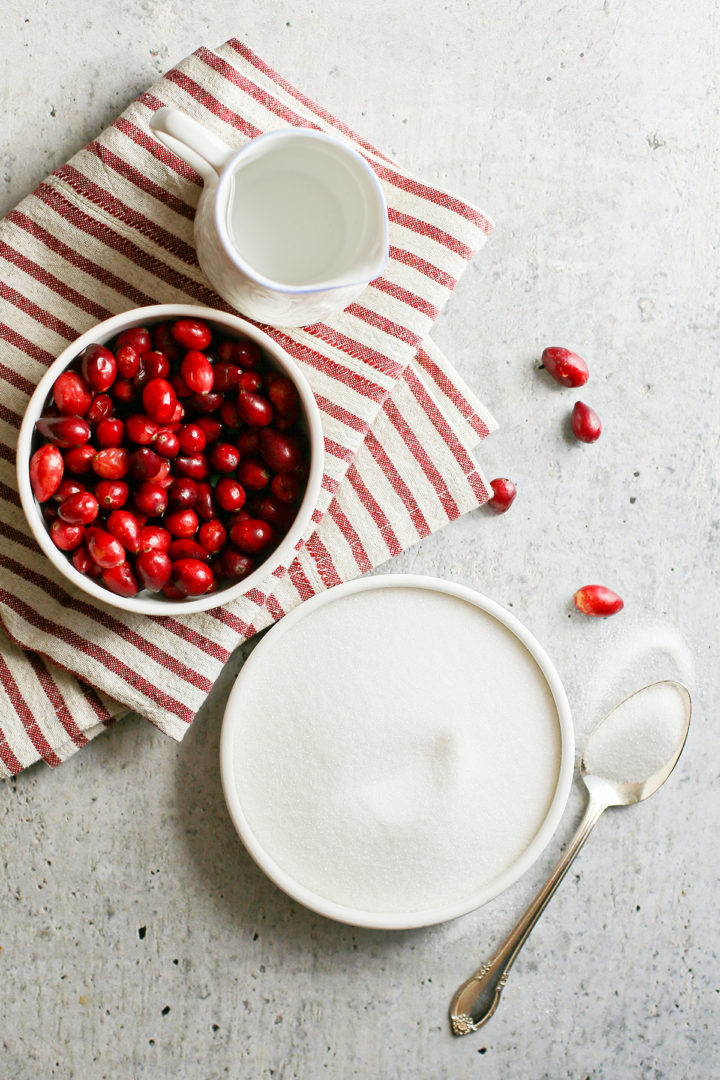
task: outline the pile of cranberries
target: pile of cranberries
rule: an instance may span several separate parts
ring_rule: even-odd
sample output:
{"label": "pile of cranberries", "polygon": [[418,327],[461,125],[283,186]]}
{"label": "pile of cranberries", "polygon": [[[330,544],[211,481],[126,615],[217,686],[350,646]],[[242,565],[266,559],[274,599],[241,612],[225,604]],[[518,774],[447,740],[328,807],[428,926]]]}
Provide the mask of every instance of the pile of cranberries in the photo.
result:
{"label": "pile of cranberries", "polygon": [[134,597],[142,588],[174,600],[204,595],[244,579],[278,544],[295,519],[309,471],[309,443],[300,426],[301,406],[293,381],[273,368],[256,341],[221,338],[205,322],[184,317],[174,322],[127,329],[106,347],[92,343],[54,383],[51,397],[36,425],[36,447],[30,462],[30,481],[55,545],[69,556],[78,571],[100,580],[106,588],[123,597]]}

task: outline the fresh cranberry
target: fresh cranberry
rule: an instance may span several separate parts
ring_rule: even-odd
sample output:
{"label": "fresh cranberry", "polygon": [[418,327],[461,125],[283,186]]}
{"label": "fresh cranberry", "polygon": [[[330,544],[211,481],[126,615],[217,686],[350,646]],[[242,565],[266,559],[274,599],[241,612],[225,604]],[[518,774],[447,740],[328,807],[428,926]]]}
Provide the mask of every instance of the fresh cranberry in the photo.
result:
{"label": "fresh cranberry", "polygon": [[121,479],[128,473],[128,461],[129,455],[126,447],[110,447],[96,452],[92,460],[92,466],[94,470],[101,478],[113,480]]}
{"label": "fresh cranberry", "polygon": [[210,520],[216,516],[216,506],[212,486],[206,482],[201,482],[197,484],[198,492],[198,497],[194,507],[199,517],[205,521]]}
{"label": "fresh cranberry", "polygon": [[126,510],[118,509],[112,511],[108,516],[106,525],[107,531],[121,543],[126,552],[134,554],[138,552],[140,540],[140,526],[135,515]]}
{"label": "fresh cranberry", "polygon": [[122,332],[118,337],[116,343],[116,359],[117,357],[117,349],[122,349],[129,346],[135,350],[139,356],[150,350],[151,346],[151,339],[149,330],[145,327],[132,327]]}
{"label": "fresh cranberry", "polygon": [[105,569],[119,565],[125,561],[125,552],[123,546],[114,536],[104,529],[92,526],[86,530],[86,540],[88,551],[97,565]]}
{"label": "fresh cranberry", "polygon": [[223,442],[219,442],[213,445],[208,456],[210,467],[216,472],[224,474],[232,473],[237,467],[240,459],[239,454],[235,446],[229,443]]}
{"label": "fresh cranberry", "polygon": [[507,512],[510,508],[515,499],[517,493],[515,484],[510,480],[506,478],[498,478],[491,481],[490,485],[492,489],[493,493],[492,497],[487,501],[486,505],[490,511],[498,515]]}
{"label": "fresh cranberry", "polygon": [[243,458],[240,462],[237,468],[237,479],[246,490],[259,491],[266,488],[271,479],[271,475],[270,471],[262,461],[256,458]]}
{"label": "fresh cranberry", "polygon": [[82,377],[92,390],[98,393],[106,392],[114,382],[117,372],[117,364],[114,356],[107,348],[98,344],[90,344],[83,352],[80,358],[80,369]]}
{"label": "fresh cranberry", "polygon": [[120,405],[128,405],[134,401],[136,391],[132,380],[120,379],[116,379],[111,388],[111,394],[114,401]]}
{"label": "fresh cranberry", "polygon": [[561,347],[547,347],[542,353],[541,362],[550,376],[557,382],[564,386],[576,388],[585,384],[589,376],[588,366],[582,358],[573,352]]}
{"label": "fresh cranberry", "polygon": [[79,475],[83,475],[91,470],[97,452],[95,448],[89,444],[66,450],[63,456],[66,471]]}
{"label": "fresh cranberry", "polygon": [[155,477],[161,465],[161,458],[154,450],[146,446],[141,446],[131,451],[128,457],[128,471],[130,476],[134,479],[143,480],[147,480]]}
{"label": "fresh cranberry", "polygon": [[182,538],[191,537],[197,532],[199,523],[198,517],[193,509],[176,510],[164,517],[164,527],[175,537]]}
{"label": "fresh cranberry", "polygon": [[58,515],[61,520],[73,525],[88,525],[97,517],[99,510],[99,503],[94,495],[86,491],[82,491],[70,495],[61,502],[58,509]]}
{"label": "fresh cranberry", "polygon": [[100,480],[95,486],[95,495],[100,505],[103,510],[113,510],[118,509],[125,505],[129,492],[128,484],[122,480]]}
{"label": "fresh cranberry", "polygon": [[117,373],[120,378],[125,380],[134,378],[138,374],[141,364],[141,360],[140,355],[136,348],[130,344],[126,344],[116,350],[115,356],[117,367]]}
{"label": "fresh cranberry", "polygon": [[117,417],[106,417],[97,424],[95,435],[99,448],[116,447],[122,444],[124,436],[124,424],[122,420]]}
{"label": "fresh cranberry", "polygon": [[225,544],[227,539],[227,533],[225,528],[220,520],[216,518],[203,522],[198,531],[198,542],[209,552],[213,554],[221,551]]}
{"label": "fresh cranberry", "polygon": [[29,467],[30,482],[36,499],[41,503],[50,499],[57,490],[63,478],[64,468],[63,456],[55,445],[49,443],[40,447],[31,457]]}
{"label": "fresh cranberry", "polygon": [[140,586],[129,563],[125,561],[119,565],[105,569],[102,574],[102,580],[104,585],[113,592],[124,597],[133,597],[138,593]]}
{"label": "fresh cranberry", "polygon": [[41,416],[36,423],[37,430],[41,436],[48,439],[61,448],[67,449],[79,446],[87,443],[90,437],[90,427],[86,420],[79,416],[60,415],[56,416]]}
{"label": "fresh cranberry", "polygon": [[158,454],[165,458],[172,458],[176,456],[181,448],[177,434],[166,428],[159,430],[153,443],[153,447]]}
{"label": "fresh cranberry", "polygon": [[261,456],[266,463],[273,472],[292,472],[300,465],[302,458],[300,443],[294,436],[279,432],[273,429],[267,428],[261,431],[259,437]]}
{"label": "fresh cranberry", "polygon": [[578,440],[587,443],[593,443],[599,438],[602,431],[602,425],[598,416],[592,408],[579,401],[574,404],[571,421],[573,433]]}
{"label": "fresh cranberry", "polygon": [[175,538],[170,544],[167,551],[168,556],[173,563],[179,559],[186,558],[195,558],[209,564],[211,554],[197,541],[189,537]]}
{"label": "fresh cranberry", "polygon": [[189,350],[204,350],[211,344],[212,334],[207,324],[198,320],[188,318],[175,321],[170,330],[173,340],[183,348]]}
{"label": "fresh cranberry", "polygon": [[577,609],[586,615],[594,617],[607,617],[621,611],[624,605],[622,600],[615,592],[601,585],[588,585],[578,589],[574,595],[574,602]]}
{"label": "fresh cranberry", "polygon": [[220,408],[220,419],[222,423],[226,428],[235,429],[240,428],[243,423],[239,408],[238,401],[226,398],[223,402]]}
{"label": "fresh cranberry", "polygon": [[80,545],[84,539],[84,529],[82,525],[66,523],[58,518],[51,523],[50,530],[50,535],[53,542],[60,550],[68,552],[72,551]]}
{"label": "fresh cranberry", "polygon": [[236,445],[241,459],[250,456],[257,456],[260,452],[260,432],[258,428],[246,428],[237,436]]}
{"label": "fresh cranberry", "polygon": [[69,477],[64,477],[52,497],[55,502],[60,503],[69,496],[86,490],[85,486],[76,479]]}
{"label": "fresh cranberry", "polygon": [[222,432],[222,424],[216,417],[208,416],[200,416],[194,421],[194,425],[200,428],[205,436],[207,445],[218,441]]}
{"label": "fresh cranberry", "polygon": [[291,505],[283,503],[270,496],[265,496],[256,503],[254,509],[254,517],[263,520],[280,532],[286,532],[290,527],[296,516],[296,511]]}
{"label": "fresh cranberry", "polygon": [[223,509],[227,511],[232,511],[241,509],[245,502],[246,496],[245,492],[241,485],[235,480],[228,477],[223,477],[216,483],[214,494],[218,504]]}
{"label": "fresh cranberry", "polygon": [[107,394],[96,394],[85,416],[87,420],[91,425],[95,425],[112,414],[114,406],[112,398]]}
{"label": "fresh cranberry", "polygon": [[59,412],[65,415],[75,415],[84,416],[89,410],[93,400],[93,396],[88,386],[78,373],[73,371],[64,371],[58,377],[53,385],[53,397]]}
{"label": "fresh cranberry", "polygon": [[184,454],[192,455],[204,451],[206,444],[206,435],[202,428],[198,424],[192,423],[188,423],[180,426],[177,432],[177,437],[179,441],[179,445]]}
{"label": "fresh cranberry", "polygon": [[131,442],[141,445],[148,445],[152,443],[160,429],[157,423],[144,414],[136,413],[127,417],[125,424],[125,428],[127,439]]}
{"label": "fresh cranberry", "polygon": [[284,376],[276,376],[270,381],[267,392],[269,400],[278,416],[291,423],[295,422],[299,414],[299,400],[297,391],[291,380]]}
{"label": "fresh cranberry", "polygon": [[177,400],[174,390],[168,381],[163,378],[153,378],[144,387],[142,393],[143,406],[148,416],[160,425],[164,425],[170,421],[175,411]]}
{"label": "fresh cranberry", "polygon": [[165,529],[159,526],[149,525],[143,525],[140,530],[139,539],[139,552],[156,551],[166,552],[172,539],[171,534]]}
{"label": "fresh cranberry", "polygon": [[256,393],[262,389],[263,383],[262,376],[256,371],[249,370],[247,371],[242,371],[238,380],[238,390]]}
{"label": "fresh cranberry", "polygon": [[214,374],[212,365],[204,354],[197,350],[192,349],[184,355],[180,368],[180,373],[186,384],[193,393],[206,394],[213,389]]}
{"label": "fresh cranberry", "polygon": [[204,393],[193,393],[188,400],[188,405],[193,412],[202,415],[206,415],[217,411],[221,406],[224,399],[222,394],[211,391]]}
{"label": "fresh cranberry", "polygon": [[169,322],[154,325],[152,332],[152,337],[154,348],[164,353],[167,358],[172,362],[178,361],[180,354],[180,349],[171,334]]}
{"label": "fresh cranberry", "polygon": [[279,501],[284,504],[293,504],[298,498],[301,491],[301,483],[299,477],[294,473],[277,473],[272,478],[270,485],[270,489],[273,496]]}
{"label": "fresh cranberry", "polygon": [[234,525],[231,531],[231,539],[234,545],[244,554],[253,555],[262,551],[270,545],[274,536],[273,529],[265,520],[249,518]]}
{"label": "fresh cranberry", "polygon": [[240,367],[229,360],[219,360],[214,366],[214,381],[213,386],[215,390],[223,394],[238,389],[240,384],[240,379],[242,372]]}
{"label": "fresh cranberry", "polygon": [[248,339],[235,342],[232,352],[232,360],[244,370],[257,368],[262,363],[262,349],[257,343]]}
{"label": "fresh cranberry", "polygon": [[168,507],[174,510],[179,509],[188,509],[194,507],[198,500],[199,496],[199,487],[198,483],[189,477],[176,477],[168,489]]}
{"label": "fresh cranberry", "polygon": [[157,549],[152,549],[140,553],[135,560],[135,572],[145,588],[153,592],[161,591],[170,579],[172,566],[171,561],[167,554]]}
{"label": "fresh cranberry", "polygon": [[240,580],[247,576],[255,568],[255,561],[249,556],[241,552],[236,548],[231,545],[227,545],[222,551],[220,555],[220,562],[223,574],[232,579]]}
{"label": "fresh cranberry", "polygon": [[156,517],[164,514],[167,507],[167,493],[161,485],[152,480],[144,480],[134,492],[134,500],[135,506],[139,512],[150,517]]}
{"label": "fresh cranberry", "polygon": [[180,559],[172,564],[171,582],[180,593],[187,596],[198,596],[206,593],[212,589],[215,583],[213,574],[209,567],[202,561],[198,559]]}
{"label": "fresh cranberry", "polygon": [[181,400],[185,400],[192,396],[193,392],[187,384],[179,372],[173,372],[169,378],[170,383],[174,390],[178,399]]}
{"label": "fresh cranberry", "polygon": [[99,576],[101,572],[101,568],[92,560],[87,549],[83,544],[73,550],[71,557],[74,567],[82,574],[94,577]]}
{"label": "fresh cranberry", "polygon": [[271,405],[267,399],[256,393],[241,390],[238,399],[238,410],[243,421],[252,427],[265,427],[272,422],[273,414]]}
{"label": "fresh cranberry", "polygon": [[174,469],[177,474],[181,476],[186,476],[198,481],[206,479],[209,474],[209,470],[207,460],[203,454],[197,454],[193,455],[183,455],[179,456],[174,459]]}

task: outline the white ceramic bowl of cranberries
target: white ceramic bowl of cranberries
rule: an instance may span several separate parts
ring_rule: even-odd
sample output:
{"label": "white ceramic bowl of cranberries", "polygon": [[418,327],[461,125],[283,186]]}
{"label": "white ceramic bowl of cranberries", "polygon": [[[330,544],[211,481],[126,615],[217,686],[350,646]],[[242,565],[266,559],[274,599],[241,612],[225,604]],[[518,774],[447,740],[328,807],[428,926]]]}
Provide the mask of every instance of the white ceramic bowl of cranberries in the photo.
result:
{"label": "white ceramic bowl of cranberries", "polygon": [[94,598],[124,611],[153,615],[184,614],[218,607],[244,594],[289,560],[312,517],[323,476],[323,436],[319,411],[308,382],[290,356],[264,332],[237,316],[206,308],[181,305],[158,305],[124,312],[87,331],[52,363],[31,397],[20,429],[17,451],[18,486],[24,512],[41,549],[67,579]]}

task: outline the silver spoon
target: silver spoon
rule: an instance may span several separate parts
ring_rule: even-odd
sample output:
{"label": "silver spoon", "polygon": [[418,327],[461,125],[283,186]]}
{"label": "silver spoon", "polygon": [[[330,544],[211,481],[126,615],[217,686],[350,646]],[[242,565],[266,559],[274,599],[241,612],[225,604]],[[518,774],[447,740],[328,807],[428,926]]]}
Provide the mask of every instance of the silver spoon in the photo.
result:
{"label": "silver spoon", "polygon": [[482,965],[456,992],[450,1006],[450,1018],[453,1034],[460,1036],[477,1030],[490,1019],[497,1007],[511,967],[524,943],[603,811],[612,806],[628,806],[646,799],[660,787],[671,773],[682,751],[690,725],[691,701],[689,691],[679,682],[663,681],[645,687],[620,703],[602,720],[589,738],[580,766],[581,775],[589,792],[589,801],[576,833],[551,875],[491,960]]}

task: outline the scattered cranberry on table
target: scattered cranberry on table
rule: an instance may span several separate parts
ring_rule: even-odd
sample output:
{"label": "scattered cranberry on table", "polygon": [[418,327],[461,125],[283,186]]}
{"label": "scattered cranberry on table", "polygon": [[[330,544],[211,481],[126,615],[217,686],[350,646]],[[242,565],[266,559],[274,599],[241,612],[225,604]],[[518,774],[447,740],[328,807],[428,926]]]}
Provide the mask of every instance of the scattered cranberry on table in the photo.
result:
{"label": "scattered cranberry on table", "polygon": [[614,592],[608,588],[601,585],[588,585],[578,589],[574,595],[574,602],[577,609],[585,615],[593,617],[607,617],[617,613],[624,607],[623,600]]}
{"label": "scattered cranberry on table", "polygon": [[130,328],[104,346],[92,344],[57,379],[35,430],[35,447],[29,467],[31,485],[54,542],[79,572],[96,579],[119,596],[132,597],[143,589],[177,600],[204,595],[246,577],[274,549],[292,524],[305,489],[309,466],[309,444],[299,424],[300,402],[293,382],[275,369],[257,342],[220,337],[202,320],[180,319],[172,323]]}
{"label": "scattered cranberry on table", "polygon": [[498,478],[491,481],[491,487],[494,495],[487,501],[486,505],[490,511],[496,514],[502,514],[508,511],[515,499],[517,493],[515,484],[510,480],[506,478]]}
{"label": "scattered cranberry on table", "polygon": [[602,425],[597,413],[589,406],[578,400],[573,407],[571,422],[573,433],[578,440],[587,443],[593,443],[599,438],[602,431]]}
{"label": "scattered cranberry on table", "polygon": [[548,373],[554,380],[564,386],[575,388],[582,386],[587,382],[589,375],[587,363],[578,355],[562,347],[548,347],[542,353],[541,362]]}

